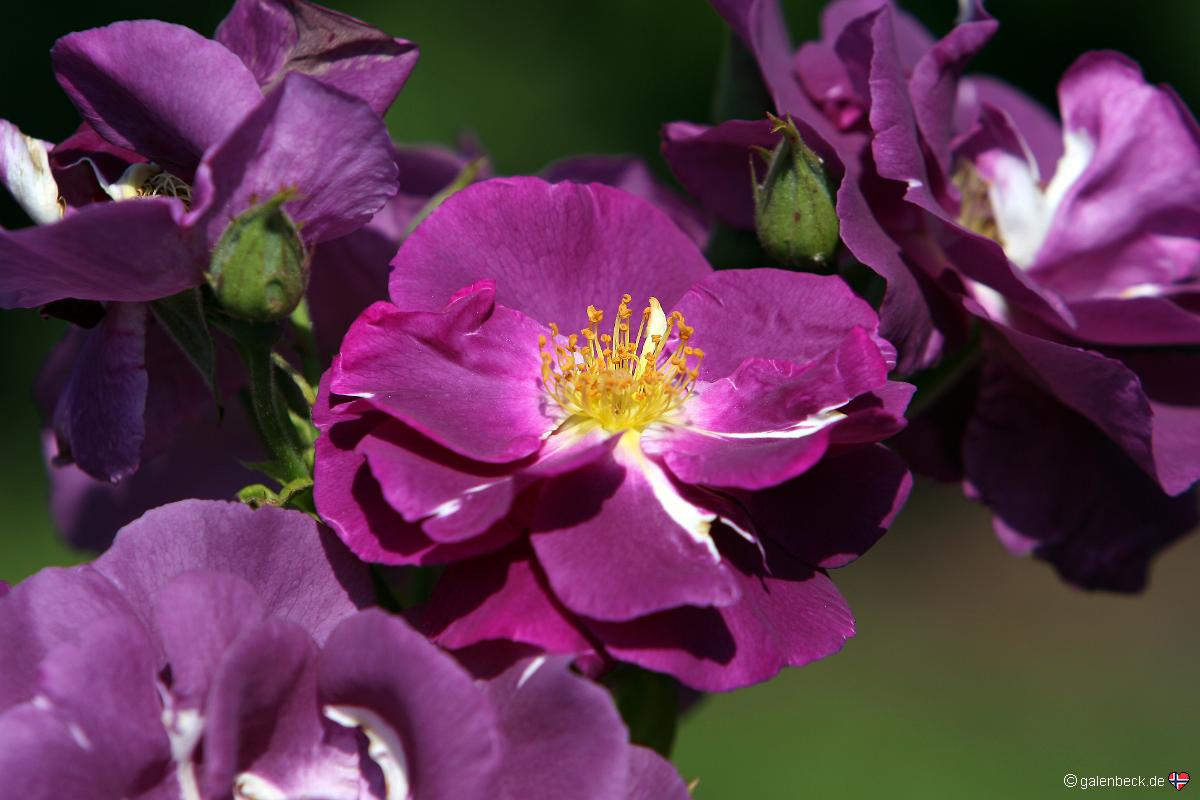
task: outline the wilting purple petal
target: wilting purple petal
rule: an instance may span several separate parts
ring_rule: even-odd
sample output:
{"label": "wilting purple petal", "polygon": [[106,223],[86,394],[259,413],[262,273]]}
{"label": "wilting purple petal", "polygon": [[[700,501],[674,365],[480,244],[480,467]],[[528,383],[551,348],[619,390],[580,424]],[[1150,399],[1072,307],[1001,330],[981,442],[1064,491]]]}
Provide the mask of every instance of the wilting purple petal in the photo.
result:
{"label": "wilting purple petal", "polygon": [[532,544],[552,588],[563,604],[578,614],[599,619],[622,620],[681,605],[726,605],[738,599],[736,583],[707,536],[713,515],[692,505],[679,494],[662,468],[642,455],[635,445],[620,445],[612,456],[547,482],[540,497],[533,525]]}
{"label": "wilting purple petal", "polygon": [[88,122],[111,143],[133,151],[169,169],[180,170],[187,180],[203,152],[229,132],[262,99],[256,80],[237,57],[224,47],[185,27],[153,20],[122,22],[65,36],[50,51],[59,83]]}
{"label": "wilting purple petal", "polygon": [[646,201],[605,185],[549,184],[533,178],[493,179],[464,189],[451,197],[406,240],[393,263],[390,291],[393,302],[403,309],[441,309],[461,288],[486,280],[495,282],[496,303],[523,313],[543,324],[554,322],[567,332],[585,325],[587,305],[613,309],[626,292],[642,303],[654,295],[667,308],[711,269],[695,245],[664,213]]}
{"label": "wilting purple petal", "polygon": [[334,631],[321,655],[319,677],[322,702],[353,719],[385,744],[390,759],[407,780],[410,796],[389,783],[389,793],[431,800],[492,800],[502,753],[493,712],[466,672],[403,622],[373,609],[349,618]]}
{"label": "wilting purple petal", "polygon": [[[922,288],[917,275],[899,246],[884,230],[875,213],[869,206],[857,176],[848,171],[837,194],[837,208],[843,242],[851,253],[886,281],[887,289],[880,310],[882,334],[898,348],[897,367],[902,374],[908,374],[931,365],[940,357],[945,337],[935,324],[935,293]],[[872,176],[877,184],[883,182]]]}
{"label": "wilting purple petal", "polygon": [[146,306],[140,304],[110,303],[102,324],[87,333],[53,413],[53,425],[61,454],[64,450],[81,469],[96,479],[116,482],[133,473],[139,465],[145,432],[144,414],[148,381],[145,363]]}
{"label": "wilting purple petal", "polygon": [[333,393],[367,398],[373,407],[392,415],[448,448],[479,461],[506,462],[534,453],[557,423],[539,384],[540,362],[537,340],[545,329],[520,313],[494,305],[494,289],[480,285],[437,312],[404,312],[382,302],[369,308],[346,336],[339,361],[334,367],[330,388]]}
{"label": "wilting purple petal", "polygon": [[1081,587],[1136,591],[1144,587],[1149,560],[1161,549],[1196,525],[1198,518],[1194,493],[1170,498],[1098,429],[1006,368],[994,364],[985,374],[979,403],[964,440],[967,479],[971,490],[994,512],[998,531],[1007,544],[1051,562],[1065,579]]}
{"label": "wilting purple petal", "polygon": [[353,17],[301,0],[238,0],[216,31],[215,39],[239,56],[267,93],[293,71],[305,74],[366,102],[377,115],[383,115],[406,82],[419,57],[416,45],[403,39],[397,39]]}
{"label": "wilting purple petal", "polygon": [[902,10],[889,0],[836,0],[823,9],[821,15],[821,26],[822,40],[834,43],[851,22],[885,6],[890,6],[899,57],[907,72],[911,72],[921,58],[936,44],[934,39],[916,17]]}
{"label": "wilting purple petal", "polygon": [[202,259],[197,259],[197,250],[180,232],[177,222],[184,209],[177,199],[145,198],[134,201],[96,204],[77,210],[59,222],[12,231],[0,231],[0,307],[34,307],[65,298],[85,300],[135,302],[162,298],[202,283]]}
{"label": "wilting purple petal", "polygon": [[[49,467],[51,509],[57,530],[74,547],[100,552],[107,548],[118,530],[151,508],[184,499],[232,499],[240,488],[260,479],[242,464],[259,459],[248,425],[240,415],[228,414],[218,424],[215,410],[210,407],[212,419],[201,423],[174,440],[167,451],[149,460],[143,456],[136,472],[115,485],[93,479],[73,464]],[[47,459],[52,462],[56,447],[51,433],[43,436]],[[151,391],[155,387],[151,373]]]}
{"label": "wilting purple petal", "polygon": [[297,195],[283,207],[297,223],[306,242],[310,244],[345,235],[367,223],[397,189],[392,145],[382,121],[364,104],[321,85],[318,81],[298,74],[290,75],[206,155],[197,172],[194,207],[185,224],[198,227],[211,246],[216,242],[232,217],[288,189]]}
{"label": "wilting purple petal", "polygon": [[[950,264],[967,277],[991,287],[1012,301],[1044,317],[1071,319],[1059,298],[1043,293],[1025,273],[1013,267],[1000,245],[988,238],[962,229],[934,195],[932,186],[945,176],[931,176],[928,172],[916,114],[911,101],[907,82],[893,45],[890,14],[880,13],[871,23],[871,127],[876,132],[870,147],[880,176],[906,184],[905,199],[932,215],[926,222],[940,247],[936,260]],[[936,236],[939,224],[947,228],[947,236]]]}
{"label": "wilting purple petal", "polygon": [[496,711],[502,738],[503,765],[498,784],[500,797],[515,800],[537,797],[577,798],[581,800],[628,800],[629,755],[628,734],[606,690],[570,672],[570,657],[539,657],[521,661],[483,686]]}

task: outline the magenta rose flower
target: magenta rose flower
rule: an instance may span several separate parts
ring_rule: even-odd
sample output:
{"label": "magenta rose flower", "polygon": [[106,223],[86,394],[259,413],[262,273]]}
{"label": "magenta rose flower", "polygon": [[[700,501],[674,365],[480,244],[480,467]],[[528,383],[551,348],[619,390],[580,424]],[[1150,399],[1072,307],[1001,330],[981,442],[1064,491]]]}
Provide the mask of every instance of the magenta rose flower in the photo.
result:
{"label": "magenta rose flower", "polygon": [[315,474],[318,510],[356,554],[367,560],[391,564],[449,563],[423,619],[438,641],[453,648],[505,639],[552,651],[623,660],[675,675],[696,688],[729,690],[834,652],[853,631],[853,619],[823,569],[847,564],[880,536],[909,491],[908,472],[879,442],[899,429],[911,387],[886,380],[894,349],[878,335],[875,313],[838,279],[763,269],[713,273],[691,240],[660,211],[639,198],[604,186],[511,179],[481,183],[452,197],[407,240],[392,265],[391,302],[373,305],[352,327],[324,382],[314,419],[320,429]]}
{"label": "magenta rose flower", "polygon": [[360,610],[371,598],[369,573],[330,533],[301,513],[191,500],[158,509],[123,530],[111,549],[91,566],[44,570],[0,595],[0,772],[0,797],[202,798],[520,798],[549,795],[612,800],[685,799],[688,793],[673,768],[652,752],[633,746],[605,690],[571,673],[564,657],[524,659],[490,680],[478,680],[402,621],[377,609]]}

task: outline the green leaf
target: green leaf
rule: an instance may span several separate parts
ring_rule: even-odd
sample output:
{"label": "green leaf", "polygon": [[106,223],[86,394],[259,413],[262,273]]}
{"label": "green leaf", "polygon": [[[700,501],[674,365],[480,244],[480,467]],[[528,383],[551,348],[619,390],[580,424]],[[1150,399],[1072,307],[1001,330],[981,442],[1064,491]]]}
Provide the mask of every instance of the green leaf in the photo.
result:
{"label": "green leaf", "polygon": [[185,291],[150,303],[150,308],[155,318],[204,379],[219,407],[219,399],[214,341],[205,317],[203,301],[199,288]]}
{"label": "green leaf", "polygon": [[255,509],[267,506],[296,509],[309,514],[320,521],[316,514],[312,496],[313,481],[309,478],[300,478],[285,484],[277,494],[264,484],[253,484],[242,488],[237,495],[239,500]]}
{"label": "green leaf", "polygon": [[239,501],[254,508],[258,508],[264,505],[273,505],[277,495],[268,487],[262,484],[253,484],[244,487],[238,491],[237,496]]}
{"label": "green leaf", "polygon": [[648,747],[669,759],[675,736],[678,713],[678,685],[672,677],[648,671],[629,664],[620,664],[606,675],[602,682],[609,688],[634,743]]}

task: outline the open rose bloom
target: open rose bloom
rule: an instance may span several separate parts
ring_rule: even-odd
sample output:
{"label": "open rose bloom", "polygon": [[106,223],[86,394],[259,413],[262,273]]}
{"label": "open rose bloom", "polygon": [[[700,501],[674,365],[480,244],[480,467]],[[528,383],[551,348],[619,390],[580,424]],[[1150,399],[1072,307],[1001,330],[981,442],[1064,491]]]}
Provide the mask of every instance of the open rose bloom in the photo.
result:
{"label": "open rose bloom", "polygon": [[314,419],[319,427],[315,495],[320,513],[360,558],[388,564],[450,564],[421,620],[439,642],[455,648],[502,639],[552,651],[633,662],[705,689],[733,689],[833,652],[853,633],[853,618],[823,569],[848,564],[882,534],[910,488],[903,464],[877,443],[899,430],[911,387],[886,379],[894,349],[878,336],[874,312],[838,279],[772,270],[712,272],[692,241],[664,214],[641,199],[609,187],[513,179],[483,182],[452,197],[407,240],[393,264],[391,302],[374,304],[352,327],[323,385]]}
{"label": "open rose bloom", "polygon": [[[1142,587],[1149,558],[1198,522],[1193,486],[1200,475],[1200,395],[1196,388],[1200,262],[1200,150],[1195,119],[1169,88],[1149,85],[1135,64],[1116,53],[1088,53],[1070,68],[1060,84],[1060,120],[1018,90],[992,77],[963,74],[998,27],[979,1],[963,3],[961,21],[940,41],[888,0],[838,0],[824,8],[820,39],[791,49],[777,0],[714,0],[713,4],[755,58],[777,111],[793,115],[817,148],[827,144],[844,167],[836,206],[848,250],[890,282],[882,310],[883,328],[899,346],[902,375],[957,355],[968,346],[972,326],[983,329],[982,363],[959,388],[941,398],[897,443],[914,468],[965,482],[966,491],[994,509],[996,531],[1011,551],[1047,558],[1069,581],[1086,587],[1130,590]],[[748,227],[753,206],[744,166],[750,146],[773,146],[766,121],[735,120],[710,128],[676,122],[665,129],[664,153],[682,182],[727,224]]]}
{"label": "open rose bloom", "polygon": [[657,754],[629,744],[627,732],[604,690],[571,673],[564,657],[523,659],[489,680],[478,680],[401,620],[376,609],[359,610],[372,598],[369,572],[326,530],[301,513],[192,500],[158,509],[123,530],[110,550],[90,566],[43,571],[0,595],[0,776],[0,798],[154,798],[182,800],[317,798],[324,800],[517,800],[538,795],[594,800],[682,800],[688,796],[679,776]]}
{"label": "open rose bloom", "polygon": [[1067,72],[1058,86],[1061,122],[1013,89],[988,79],[958,78],[965,64],[995,30],[995,22],[980,11],[934,47],[924,69],[906,81],[894,42],[890,8],[862,18],[873,44],[870,65],[872,149],[881,176],[904,183],[906,211],[891,217],[888,231],[939,285],[953,288],[985,331],[979,393],[961,444],[967,489],[994,509],[997,533],[1011,550],[1047,557],[1068,580],[1087,587],[1133,590],[1144,586],[1147,561],[1160,547],[1196,526],[1194,485],[1200,474],[1200,354],[1200,136],[1195,119],[1170,89],[1148,84],[1135,64],[1117,53],[1086,53]]}

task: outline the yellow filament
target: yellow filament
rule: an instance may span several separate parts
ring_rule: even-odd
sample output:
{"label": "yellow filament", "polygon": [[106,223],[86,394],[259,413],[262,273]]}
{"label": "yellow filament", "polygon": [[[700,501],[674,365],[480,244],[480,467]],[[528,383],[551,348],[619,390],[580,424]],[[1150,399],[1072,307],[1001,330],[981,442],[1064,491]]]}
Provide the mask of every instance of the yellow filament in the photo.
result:
{"label": "yellow filament", "polygon": [[[599,331],[605,313],[593,305],[587,308],[588,327],[563,338],[556,324],[550,322],[551,337],[539,336],[542,381],[547,392],[569,414],[592,418],[608,431],[640,430],[652,422],[671,419],[694,390],[704,353],[689,344],[694,332],[678,311],[665,315],[657,298],[650,298],[635,336],[631,336],[631,295],[624,294],[612,323],[611,333]],[[678,333],[678,344],[669,356],[664,357],[665,348],[673,332]]]}
{"label": "yellow filament", "polygon": [[136,191],[138,196],[148,197],[163,196],[180,198],[185,206],[190,208],[192,198],[191,193],[191,188],[186,182],[163,169],[147,178]]}

